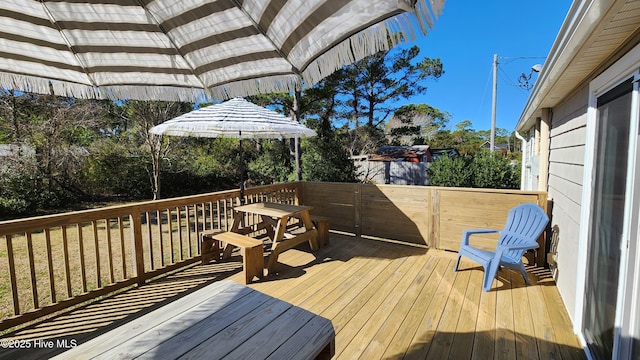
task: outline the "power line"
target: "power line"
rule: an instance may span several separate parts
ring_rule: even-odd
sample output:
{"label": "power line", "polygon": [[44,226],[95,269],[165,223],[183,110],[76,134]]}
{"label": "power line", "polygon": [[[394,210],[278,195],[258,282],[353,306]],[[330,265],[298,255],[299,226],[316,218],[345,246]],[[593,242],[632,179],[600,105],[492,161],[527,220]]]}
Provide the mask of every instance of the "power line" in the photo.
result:
{"label": "power line", "polygon": [[502,57],[502,56],[498,58],[501,60],[505,60],[507,61],[500,63],[505,65],[516,60],[527,59],[546,59],[546,56],[528,56],[510,57],[506,56]]}

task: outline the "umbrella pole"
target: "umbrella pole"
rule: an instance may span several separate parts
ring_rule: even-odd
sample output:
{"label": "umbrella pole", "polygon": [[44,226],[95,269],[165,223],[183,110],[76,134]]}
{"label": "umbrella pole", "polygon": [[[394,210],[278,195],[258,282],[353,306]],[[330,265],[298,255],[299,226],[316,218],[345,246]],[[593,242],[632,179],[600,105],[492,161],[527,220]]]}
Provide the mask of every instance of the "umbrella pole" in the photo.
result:
{"label": "umbrella pole", "polygon": [[239,139],[239,143],[240,171],[240,204],[243,205],[245,204],[244,191],[245,193],[244,174],[244,168],[243,151],[243,147],[241,135],[241,131],[239,131],[240,138]]}

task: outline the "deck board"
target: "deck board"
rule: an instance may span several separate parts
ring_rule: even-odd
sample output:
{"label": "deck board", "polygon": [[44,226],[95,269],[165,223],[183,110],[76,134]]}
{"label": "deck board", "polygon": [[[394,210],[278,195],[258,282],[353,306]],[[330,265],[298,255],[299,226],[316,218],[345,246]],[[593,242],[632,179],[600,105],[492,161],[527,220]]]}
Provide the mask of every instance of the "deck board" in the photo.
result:
{"label": "deck board", "polygon": [[[471,360],[493,359],[494,355],[496,340],[496,321],[495,317],[496,307],[496,291],[485,292],[483,291],[480,296],[478,307],[478,314],[474,336],[474,340]],[[483,273],[479,271],[474,271],[475,279],[473,276],[471,281],[476,281],[482,286]]]}
{"label": "deck board", "polygon": [[427,355],[427,359],[442,359],[449,358],[449,354],[452,348],[452,344],[456,333],[456,328],[462,313],[462,308],[465,297],[466,289],[470,278],[471,272],[467,271],[460,274],[455,278],[451,292],[444,308],[443,313],[437,328]]}
{"label": "deck board", "polygon": [[378,330],[366,346],[362,353],[361,358],[368,359],[381,359],[390,347],[394,343],[394,339],[401,340],[397,338],[399,332],[400,339],[403,335],[400,331],[405,321],[410,315],[410,310],[413,308],[420,293],[427,284],[433,269],[436,265],[438,259],[431,257],[422,257],[427,260],[419,264],[422,271],[416,272],[416,276],[411,281],[403,295],[398,292],[394,292],[395,297],[399,297],[394,308],[390,309],[389,315],[380,326]]}
{"label": "deck board", "polygon": [[512,289],[512,301],[514,305],[513,309],[514,315],[514,323],[516,338],[516,352],[518,358],[539,358],[538,348],[535,335],[534,323],[532,317],[534,313],[531,309],[527,292],[524,281],[517,273],[512,278],[514,287]]}
{"label": "deck board", "polygon": [[[368,321],[363,327],[364,330],[359,331],[353,339],[347,349],[341,354],[341,358],[350,359],[357,357],[361,357],[365,359],[371,359],[377,354],[382,354],[386,349],[388,342],[392,337],[405,316],[407,305],[402,303],[403,298],[407,303],[414,292],[412,288],[419,288],[422,283],[415,280],[421,272],[418,271],[402,276],[386,297],[369,317]],[[415,269],[423,269],[427,265],[428,257],[414,257],[415,262],[408,261],[409,266]]]}
{"label": "deck board", "polygon": [[[339,312],[336,318],[332,318],[325,315],[327,311],[319,314],[332,320],[336,332],[336,359],[352,359],[357,356],[353,353],[354,348],[359,348],[362,344],[354,339],[359,333],[366,334],[373,330],[366,325],[377,310],[384,302],[386,298],[406,276],[407,272],[414,267],[417,257],[412,257],[408,258],[398,258],[391,261],[386,271],[381,273],[372,280],[343,310]],[[340,356],[346,351],[345,356]]]}
{"label": "deck board", "polygon": [[449,358],[456,359],[470,359],[473,351],[474,336],[471,336],[474,332],[477,323],[479,312],[478,306],[482,290],[482,274],[477,271],[473,271],[470,276],[467,287],[459,319],[457,324]]}
{"label": "deck board", "polygon": [[[546,272],[535,269],[528,275],[532,286],[525,286],[520,273],[502,269],[490,292],[482,291],[483,268],[463,259],[458,273],[453,271],[456,257],[455,253],[382,242],[331,233],[330,244],[313,253],[306,245],[282,253],[279,258],[278,273],[248,285],[255,289],[331,320],[336,332],[335,359],[423,359],[428,358],[503,359],[587,359],[572,331],[572,326],[556,287]],[[120,294],[11,335],[22,339],[42,337],[38,330],[46,329],[48,338],[69,332],[83,341],[81,336],[90,337],[98,325],[86,326],[86,335],[77,333],[84,318],[116,327],[134,321],[131,308],[144,309],[141,303],[172,304],[182,291],[224,278],[242,282],[241,263],[237,257],[226,263],[199,265],[173,275],[168,279]],[[34,357],[13,353],[0,353],[0,359],[25,359]],[[112,314],[111,323],[98,315]],[[254,351],[266,351],[257,357],[273,350],[265,348]]]}
{"label": "deck board", "polygon": [[496,293],[496,310],[495,314],[496,322],[496,332],[495,355],[495,359],[505,360],[516,359],[516,342],[514,324],[513,301],[511,293],[504,285],[511,281],[511,272],[507,271],[502,271],[499,275],[503,279],[494,281],[494,288],[498,282],[501,290]]}
{"label": "deck board", "polygon": [[545,301],[542,291],[543,284],[542,286],[534,286],[526,288],[530,300],[529,304],[531,311],[536,316],[533,316],[533,328],[535,332],[535,336],[541,358],[547,358],[551,359],[560,357],[560,352],[556,340],[555,332],[549,314],[547,305],[543,302]]}
{"label": "deck board", "polygon": [[429,267],[425,267],[425,272],[421,275],[425,280],[425,284],[415,298],[406,300],[414,303],[406,314],[404,320],[389,343],[387,348],[382,357],[386,359],[404,356],[411,343],[413,337],[420,325],[423,316],[428,308],[429,304],[432,300],[440,278],[436,275],[438,267],[442,270],[448,265],[448,259],[434,258]]}
{"label": "deck board", "polygon": [[425,358],[439,324],[450,293],[453,287],[453,282],[455,278],[455,273],[451,270],[454,262],[450,260],[443,263],[444,265],[437,268],[436,279],[439,278],[438,287],[427,309],[424,314],[416,332],[413,337],[410,345],[405,355],[406,359],[421,359]]}

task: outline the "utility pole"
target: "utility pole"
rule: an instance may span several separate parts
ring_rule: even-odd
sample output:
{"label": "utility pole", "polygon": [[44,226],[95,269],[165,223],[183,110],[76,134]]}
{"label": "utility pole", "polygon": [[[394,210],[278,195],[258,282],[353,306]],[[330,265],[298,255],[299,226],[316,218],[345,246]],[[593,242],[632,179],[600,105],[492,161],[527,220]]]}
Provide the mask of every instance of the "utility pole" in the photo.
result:
{"label": "utility pole", "polygon": [[494,152],[495,146],[495,140],[496,120],[497,98],[497,77],[498,55],[494,53],[493,66],[493,85],[492,108],[491,128],[490,143],[490,152]]}

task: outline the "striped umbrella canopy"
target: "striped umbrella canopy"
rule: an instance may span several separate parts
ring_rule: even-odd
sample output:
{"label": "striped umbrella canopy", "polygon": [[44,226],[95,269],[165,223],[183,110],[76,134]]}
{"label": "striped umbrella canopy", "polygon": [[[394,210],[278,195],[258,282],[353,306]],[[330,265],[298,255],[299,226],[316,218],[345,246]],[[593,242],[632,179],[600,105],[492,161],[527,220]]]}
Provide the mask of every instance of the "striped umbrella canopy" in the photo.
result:
{"label": "striped umbrella canopy", "polygon": [[225,102],[201,108],[174,118],[151,128],[148,132],[160,135],[202,137],[259,138],[295,138],[315,136],[315,132],[290,118],[271,110],[254,104],[242,98],[234,98]]}
{"label": "striped umbrella canopy", "polygon": [[198,109],[162,123],[151,128],[148,132],[158,135],[204,137],[214,138],[223,137],[239,138],[240,200],[244,205],[244,162],[242,148],[242,138],[297,138],[315,136],[316,132],[291,119],[271,110],[254,104],[241,98],[234,98],[225,102]]}
{"label": "striped umbrella canopy", "polygon": [[311,86],[341,67],[375,53],[399,42],[412,40],[416,28],[425,33],[443,7],[444,0],[1,0],[0,5],[0,87],[38,93],[91,98],[196,101],[213,98],[222,99],[259,93],[292,91]]}

